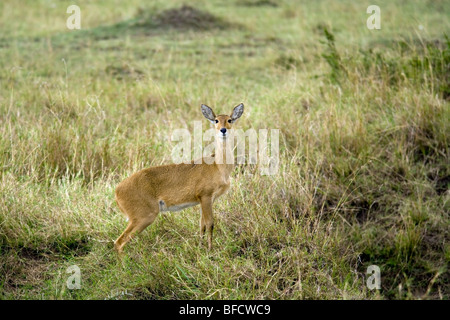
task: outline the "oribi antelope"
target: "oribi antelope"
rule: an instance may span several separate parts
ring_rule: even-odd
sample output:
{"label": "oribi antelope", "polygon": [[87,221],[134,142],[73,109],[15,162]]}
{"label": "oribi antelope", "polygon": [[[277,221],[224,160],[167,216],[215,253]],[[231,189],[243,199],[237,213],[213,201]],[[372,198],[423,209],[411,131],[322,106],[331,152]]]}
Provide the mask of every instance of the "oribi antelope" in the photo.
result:
{"label": "oribi antelope", "polygon": [[201,208],[200,233],[202,237],[208,230],[208,249],[212,248],[214,222],[213,217],[213,204],[215,200],[228,191],[230,187],[230,175],[234,167],[234,163],[227,163],[226,154],[232,154],[231,148],[227,147],[227,139],[233,124],[243,113],[245,107],[242,103],[234,108],[231,115],[216,115],[211,108],[203,104],[201,106],[202,113],[214,126],[216,130],[216,153],[208,157],[203,157],[201,161],[196,160],[189,163],[163,165],[140,170],[119,183],[115,191],[115,198],[118,206],[128,219],[128,225],[124,231],[114,242],[114,247],[120,255],[123,251],[123,247],[135,235],[141,232],[148,226],[153,223],[159,213],[165,211],[177,211],[200,204]]}

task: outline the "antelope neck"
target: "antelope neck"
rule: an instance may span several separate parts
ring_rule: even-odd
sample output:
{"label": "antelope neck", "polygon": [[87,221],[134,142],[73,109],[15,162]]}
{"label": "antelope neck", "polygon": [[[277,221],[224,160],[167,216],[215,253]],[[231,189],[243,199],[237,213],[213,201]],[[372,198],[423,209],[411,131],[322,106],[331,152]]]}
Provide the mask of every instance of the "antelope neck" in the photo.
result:
{"label": "antelope neck", "polygon": [[[220,138],[216,138],[217,147],[215,156],[216,158],[215,160],[216,164],[219,168],[225,175],[229,176],[234,167],[234,155],[232,150],[230,144],[227,143],[226,139]],[[232,163],[227,163],[227,154],[229,155],[228,157],[231,162],[232,160]]]}

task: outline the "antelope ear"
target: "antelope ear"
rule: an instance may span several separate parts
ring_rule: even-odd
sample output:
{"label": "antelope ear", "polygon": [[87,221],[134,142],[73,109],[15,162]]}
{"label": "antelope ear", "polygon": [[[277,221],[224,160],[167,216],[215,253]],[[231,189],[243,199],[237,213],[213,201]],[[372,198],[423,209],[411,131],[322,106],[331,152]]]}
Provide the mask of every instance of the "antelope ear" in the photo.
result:
{"label": "antelope ear", "polygon": [[206,118],[213,123],[215,123],[215,120],[216,116],[211,108],[206,105],[202,104],[201,107],[202,114],[203,114],[205,118]]}
{"label": "antelope ear", "polygon": [[239,105],[234,108],[231,117],[231,121],[232,123],[236,121],[236,120],[242,116],[244,110],[244,106],[243,103],[240,103]]}

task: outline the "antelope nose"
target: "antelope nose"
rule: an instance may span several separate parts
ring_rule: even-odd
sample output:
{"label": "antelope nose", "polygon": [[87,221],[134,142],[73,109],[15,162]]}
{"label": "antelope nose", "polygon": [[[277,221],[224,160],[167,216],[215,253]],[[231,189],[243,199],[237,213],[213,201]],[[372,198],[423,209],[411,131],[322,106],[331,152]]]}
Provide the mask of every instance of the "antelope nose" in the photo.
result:
{"label": "antelope nose", "polygon": [[225,134],[227,129],[225,128],[221,128],[220,131],[224,134]]}

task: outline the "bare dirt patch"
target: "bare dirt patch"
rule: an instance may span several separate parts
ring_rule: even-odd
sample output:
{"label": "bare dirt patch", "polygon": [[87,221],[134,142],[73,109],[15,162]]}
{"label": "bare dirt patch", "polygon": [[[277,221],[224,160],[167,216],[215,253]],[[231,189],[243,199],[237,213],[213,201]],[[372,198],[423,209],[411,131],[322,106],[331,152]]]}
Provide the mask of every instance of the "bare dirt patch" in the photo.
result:
{"label": "bare dirt patch", "polygon": [[207,30],[212,29],[225,29],[232,26],[231,24],[223,19],[203,10],[197,9],[188,5],[183,5],[182,7],[165,10],[158,14],[154,19],[158,27],[183,29]]}

